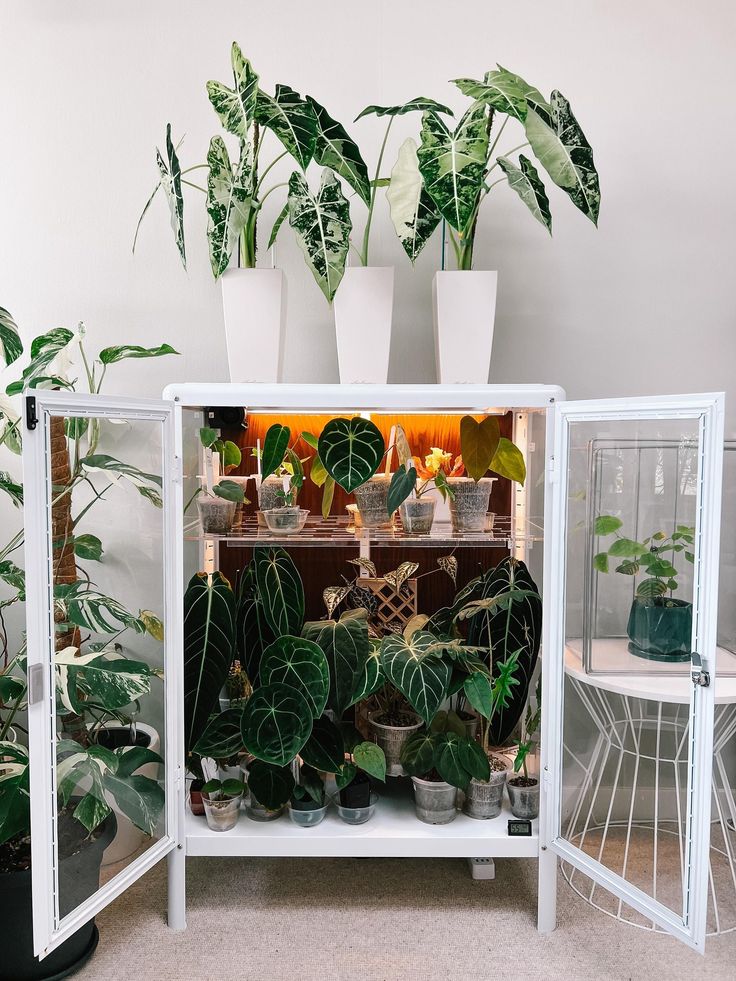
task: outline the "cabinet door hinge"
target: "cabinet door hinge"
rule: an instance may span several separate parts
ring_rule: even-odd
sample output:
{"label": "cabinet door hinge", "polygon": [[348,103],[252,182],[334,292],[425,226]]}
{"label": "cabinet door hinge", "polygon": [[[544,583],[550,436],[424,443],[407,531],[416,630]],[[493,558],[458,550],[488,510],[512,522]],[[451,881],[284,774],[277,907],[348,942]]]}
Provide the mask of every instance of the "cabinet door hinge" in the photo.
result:
{"label": "cabinet door hinge", "polygon": [[25,401],[26,411],[26,426],[29,431],[32,431],[36,429],[38,423],[38,419],[36,409],[36,396],[27,396]]}
{"label": "cabinet door hinge", "polygon": [[702,659],[697,652],[692,652],[691,657],[691,663],[692,667],[691,676],[694,686],[699,687],[709,687],[710,683],[710,673],[704,669]]}
{"label": "cabinet door hinge", "polygon": [[554,456],[549,456],[547,469],[549,482],[552,483],[556,483],[559,475],[559,470]]}

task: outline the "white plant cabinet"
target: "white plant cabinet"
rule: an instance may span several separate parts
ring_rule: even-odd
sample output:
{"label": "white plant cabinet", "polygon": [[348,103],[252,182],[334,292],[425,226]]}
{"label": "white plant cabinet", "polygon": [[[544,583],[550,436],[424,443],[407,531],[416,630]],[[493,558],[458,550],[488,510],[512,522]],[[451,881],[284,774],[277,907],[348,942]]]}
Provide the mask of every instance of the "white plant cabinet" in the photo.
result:
{"label": "white plant cabinet", "polygon": [[[723,397],[719,394],[565,403],[563,391],[553,386],[429,385],[185,385],[168,386],[161,401],[102,398],[43,391],[28,393],[24,438],[27,543],[28,663],[31,682],[30,726],[33,866],[34,935],[37,955],[44,956],[166,855],[169,862],[169,926],[184,929],[186,856],[538,858],[539,867],[538,926],[543,933],[555,928],[558,857],[579,870],[595,884],[692,947],[703,950],[707,896],[715,676],[715,631],[723,433]],[[242,816],[232,832],[216,833],[188,811],[181,737],[183,696],[181,681],[182,608],[186,551],[195,550],[200,569],[216,568],[218,545],[213,540],[185,541],[183,510],[186,483],[198,472],[189,468],[202,407],[243,407],[250,413],[390,413],[462,413],[514,412],[514,436],[528,459],[530,477],[525,489],[514,488],[510,513],[490,533],[464,545],[503,545],[528,563],[544,594],[541,814],[529,837],[509,837],[507,808],[496,820],[476,821],[461,814],[447,826],[428,826],[415,819],[412,800],[388,787],[371,822],[351,828],[331,813],[318,828],[303,830],[284,819],[261,824]],[[683,674],[681,695],[689,706],[688,748],[683,776],[687,786],[679,902],[667,905],[654,891],[643,890],[566,837],[565,803],[570,765],[566,725],[573,710],[565,670],[566,649],[575,631],[569,611],[577,584],[569,581],[567,566],[574,530],[569,524],[569,499],[585,492],[585,486],[571,485],[577,428],[584,424],[587,437],[620,422],[647,425],[687,423],[698,445],[693,650],[698,652],[697,672]],[[165,726],[162,741],[166,806],[156,843],[71,911],[60,914],[54,742],[57,726],[54,690],[49,431],[51,419],[58,415],[148,422],[157,431],[161,449],[163,535],[158,558],[165,599],[164,706]],[[363,533],[354,540],[356,554],[368,554],[385,532]],[[433,533],[432,544],[459,543],[448,533]],[[136,525],[130,524],[131,547],[135,547]]]}

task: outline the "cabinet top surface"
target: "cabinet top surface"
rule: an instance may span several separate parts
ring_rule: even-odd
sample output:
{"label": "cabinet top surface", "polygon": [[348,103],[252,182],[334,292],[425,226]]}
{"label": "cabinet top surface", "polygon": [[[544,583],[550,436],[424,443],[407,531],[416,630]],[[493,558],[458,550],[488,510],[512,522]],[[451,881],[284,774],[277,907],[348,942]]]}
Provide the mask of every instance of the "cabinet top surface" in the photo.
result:
{"label": "cabinet top surface", "polygon": [[191,407],[210,405],[273,409],[392,410],[432,411],[445,410],[489,411],[513,408],[547,408],[552,404],[565,398],[564,390],[557,386],[541,385],[451,385],[417,384],[373,385],[226,383],[192,383],[171,384],[164,389],[163,397]]}

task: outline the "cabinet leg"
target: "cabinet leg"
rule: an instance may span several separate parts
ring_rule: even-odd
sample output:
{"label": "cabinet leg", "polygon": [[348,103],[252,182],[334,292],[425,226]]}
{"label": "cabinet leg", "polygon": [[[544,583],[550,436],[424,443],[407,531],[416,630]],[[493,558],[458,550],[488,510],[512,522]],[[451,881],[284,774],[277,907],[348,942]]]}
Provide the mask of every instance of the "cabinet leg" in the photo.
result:
{"label": "cabinet leg", "polygon": [[556,927],[557,883],[557,856],[550,848],[540,850],[538,866],[538,932],[543,933],[551,933]]}
{"label": "cabinet leg", "polygon": [[185,876],[186,858],[184,848],[178,846],[168,855],[168,925],[172,930],[186,930],[186,880]]}

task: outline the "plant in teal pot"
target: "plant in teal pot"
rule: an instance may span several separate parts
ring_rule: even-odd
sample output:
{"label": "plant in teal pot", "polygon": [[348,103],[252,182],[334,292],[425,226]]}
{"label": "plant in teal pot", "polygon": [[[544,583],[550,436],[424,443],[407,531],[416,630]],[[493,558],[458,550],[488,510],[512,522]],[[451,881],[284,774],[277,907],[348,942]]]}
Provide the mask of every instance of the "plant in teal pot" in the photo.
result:
{"label": "plant in teal pot", "polygon": [[599,515],[595,521],[594,534],[599,537],[615,536],[608,549],[594,554],[593,567],[599,573],[610,573],[613,558],[615,573],[638,579],[627,623],[628,649],[635,656],[662,662],[679,662],[689,660],[691,655],[692,603],[672,595],[678,589],[682,568],[678,569],[675,562],[694,562],[694,526],[678,525],[670,532],[659,530],[639,542],[621,534],[623,520],[613,515]]}

